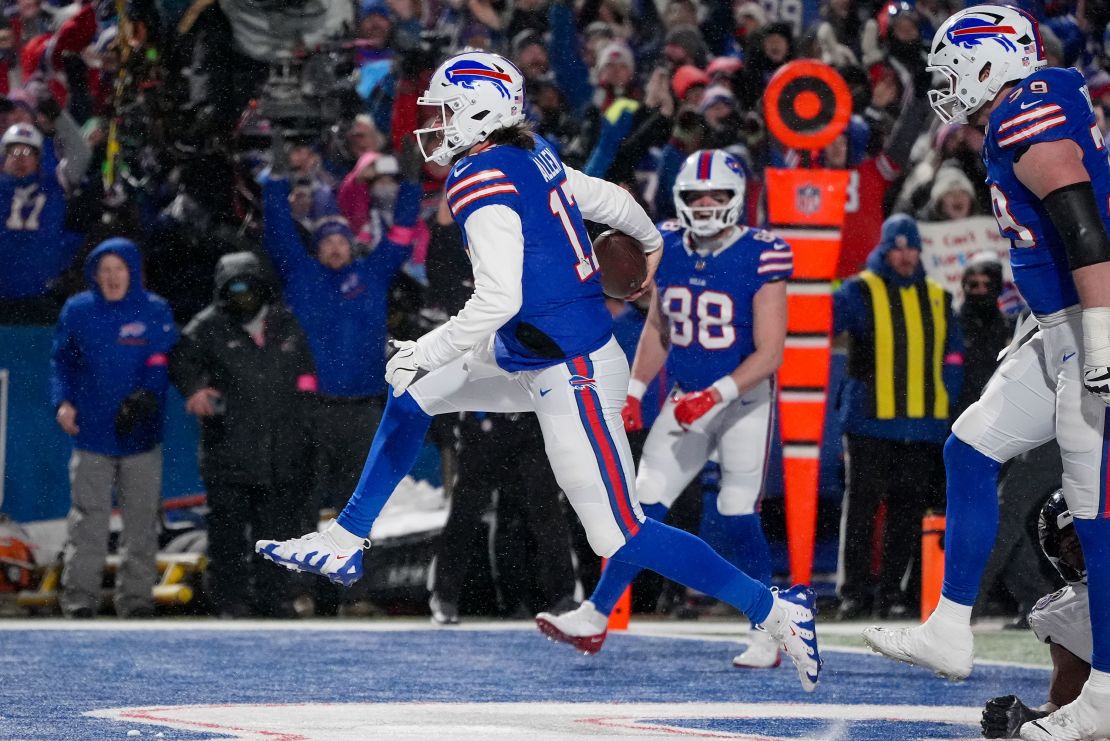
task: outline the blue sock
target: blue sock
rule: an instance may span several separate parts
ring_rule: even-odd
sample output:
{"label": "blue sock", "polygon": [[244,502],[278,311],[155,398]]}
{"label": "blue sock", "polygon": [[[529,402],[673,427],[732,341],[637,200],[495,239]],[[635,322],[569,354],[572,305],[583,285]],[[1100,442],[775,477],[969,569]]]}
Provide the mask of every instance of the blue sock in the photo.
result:
{"label": "blue sock", "polygon": [[1074,519],[1075,530],[1080,540],[1087,569],[1090,618],[1093,636],[1092,668],[1099,671],[1110,672],[1110,519],[1101,517],[1097,519]]}
{"label": "blue sock", "polygon": [[947,503],[944,566],[943,597],[966,606],[973,606],[976,600],[982,574],[994,544],[998,527],[997,477],[1001,464],[977,451],[954,435],[950,435],[944,447],[944,457],[947,481]]}
{"label": "blue sock", "polygon": [[411,469],[422,447],[433,417],[425,413],[408,392],[397,398],[390,393],[383,416],[375,436],[356,489],[337,519],[339,525],[355,535],[368,536],[374,521],[400,481]]}
{"label": "blue sock", "polygon": [[[606,615],[610,614],[617,601],[631,582],[641,571],[641,567],[628,563],[620,562],[614,558],[609,559],[591,596],[590,600],[599,612]],[[640,506],[646,516],[654,520],[663,521],[667,515],[669,508],[661,503]]]}
{"label": "blue sock", "polygon": [[737,569],[716,553],[703,541],[695,536],[648,518],[636,534],[612,556],[611,562],[619,561],[655,571],[666,578],[702,592],[739,609],[755,623],[764,622],[772,609],[773,597],[769,589]]}
{"label": "blue sock", "polygon": [[726,516],[720,517],[731,547],[728,560],[739,569],[766,586],[770,587],[772,579],[770,550],[761,523],[760,515],[755,513],[746,515]]}

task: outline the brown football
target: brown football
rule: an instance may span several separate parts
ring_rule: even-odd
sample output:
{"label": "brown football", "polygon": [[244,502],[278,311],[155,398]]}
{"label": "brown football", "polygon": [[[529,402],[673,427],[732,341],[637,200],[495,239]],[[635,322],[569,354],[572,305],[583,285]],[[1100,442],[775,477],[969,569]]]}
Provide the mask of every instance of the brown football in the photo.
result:
{"label": "brown football", "polygon": [[602,289],[606,296],[622,299],[635,291],[641,286],[647,275],[647,264],[643,249],[639,241],[615,229],[611,229],[599,235],[592,243],[592,250],[600,268]]}

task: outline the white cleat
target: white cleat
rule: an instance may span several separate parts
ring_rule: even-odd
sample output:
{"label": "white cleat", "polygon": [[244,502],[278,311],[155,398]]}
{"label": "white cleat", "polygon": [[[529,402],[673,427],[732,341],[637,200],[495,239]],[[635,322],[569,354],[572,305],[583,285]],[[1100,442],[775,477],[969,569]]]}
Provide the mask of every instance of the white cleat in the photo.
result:
{"label": "white cleat", "polygon": [[972,670],[974,654],[973,636],[969,626],[946,624],[941,632],[933,622],[928,622],[911,628],[891,629],[873,626],[863,630],[862,639],[874,651],[889,658],[928,669],[943,678],[955,681],[966,679]]}
{"label": "white cleat", "polygon": [[369,545],[364,539],[357,547],[345,548],[337,543],[330,530],[339,525],[334,522],[323,532],[313,532],[301,537],[282,541],[260,540],[256,542],[255,549],[260,555],[292,571],[301,571],[319,574],[338,584],[349,587],[362,576],[363,548]]}
{"label": "white cleat", "polygon": [[1044,717],[1023,724],[1020,729],[1020,738],[1026,741],[1091,741],[1110,738],[1110,694],[1093,690],[1085,685],[1078,698],[1069,704]]}
{"label": "white cleat", "polygon": [[608,617],[597,610],[591,601],[587,600],[574,610],[559,615],[543,612],[536,615],[535,620],[538,627],[550,640],[566,643],[587,655],[592,655],[599,652],[607,636]]}
{"label": "white cleat", "polygon": [[816,610],[814,591],[807,586],[796,585],[786,590],[772,589],[775,602],[773,610],[783,610],[778,614],[786,616],[774,631],[768,630],[774,639],[778,641],[795,666],[800,683],[806,692],[812,692],[816,688],[823,663],[819,654],[815,623]]}
{"label": "white cleat", "polygon": [[737,668],[777,668],[781,663],[780,643],[774,636],[763,630],[754,630],[748,635],[749,641],[748,646],[743,652],[732,659],[732,665]]}

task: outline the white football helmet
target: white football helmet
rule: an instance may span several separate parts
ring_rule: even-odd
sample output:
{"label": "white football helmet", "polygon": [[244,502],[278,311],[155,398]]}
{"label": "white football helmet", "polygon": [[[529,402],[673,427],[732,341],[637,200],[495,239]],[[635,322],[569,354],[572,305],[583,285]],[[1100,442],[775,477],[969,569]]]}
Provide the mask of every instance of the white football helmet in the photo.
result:
{"label": "white football helmet", "polygon": [[[723,150],[701,150],[690,155],[679,170],[673,190],[674,203],[679,220],[693,235],[706,237],[712,236],[737,223],[744,200],[746,189],[746,178],[740,161],[733,155]],[[732,194],[727,203],[716,207],[692,206],[702,194],[711,191],[726,191]]]}
{"label": "white football helmet", "polygon": [[931,106],[943,122],[967,123],[968,116],[993,100],[1004,84],[1024,78],[1047,63],[1036,20],[1025,12],[1009,6],[978,5],[963,10],[950,17],[935,34],[928,60],[928,71],[942,73],[949,82],[948,90],[933,90],[928,93]]}
{"label": "white football helmet", "polygon": [[512,62],[497,54],[481,51],[468,51],[450,57],[435,71],[423,96],[418,99],[418,106],[431,108],[421,111],[431,119],[426,127],[414,131],[424,160],[447,166],[457,154],[484,140],[493,131],[520,123],[524,120],[524,76]]}
{"label": "white football helmet", "polygon": [[28,145],[41,152],[43,145],[43,137],[36,127],[29,124],[21,123],[11,125],[4,133],[0,141],[0,147],[6,148],[7,146],[15,144],[23,144]]}

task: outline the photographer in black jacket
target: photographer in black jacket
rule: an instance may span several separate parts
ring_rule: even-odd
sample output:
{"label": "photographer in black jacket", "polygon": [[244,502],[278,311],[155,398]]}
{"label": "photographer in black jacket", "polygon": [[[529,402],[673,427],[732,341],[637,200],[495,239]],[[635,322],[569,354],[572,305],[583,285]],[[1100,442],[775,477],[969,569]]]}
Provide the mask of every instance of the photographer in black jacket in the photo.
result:
{"label": "photographer in black jacket", "polygon": [[315,369],[303,330],[290,312],[277,300],[275,287],[265,275],[257,257],[247,251],[222,256],[215,271],[215,300],[190,321],[171,359],[170,376],[186,400],[186,410],[201,420],[200,468],[208,496],[208,586],[215,609],[224,617],[247,616],[254,607],[272,616],[292,616],[288,573],[267,567],[255,571],[247,527],[254,533],[280,532],[291,536],[305,529],[309,487],[304,473],[311,470],[309,425],[316,387]]}

